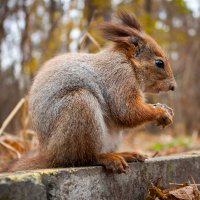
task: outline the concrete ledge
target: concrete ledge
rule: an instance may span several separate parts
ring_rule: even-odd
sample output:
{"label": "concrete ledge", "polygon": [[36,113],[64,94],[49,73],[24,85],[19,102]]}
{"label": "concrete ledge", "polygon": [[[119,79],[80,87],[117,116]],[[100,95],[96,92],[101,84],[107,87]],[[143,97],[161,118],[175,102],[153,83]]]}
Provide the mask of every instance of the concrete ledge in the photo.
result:
{"label": "concrete ledge", "polygon": [[76,168],[58,169],[38,170],[34,171],[20,172],[0,175],[0,200],[21,200],[28,199],[26,200],[66,199],[74,200],[79,199],[87,199],[85,200],[94,199],[120,199],[143,200],[149,186],[150,182],[154,182],[161,178],[161,183],[165,186],[171,182],[185,182],[193,177],[197,183],[200,183],[200,153],[192,154],[164,157],[154,158],[148,160],[143,163],[131,163],[129,171],[125,174],[107,174],[102,167],[92,167]]}

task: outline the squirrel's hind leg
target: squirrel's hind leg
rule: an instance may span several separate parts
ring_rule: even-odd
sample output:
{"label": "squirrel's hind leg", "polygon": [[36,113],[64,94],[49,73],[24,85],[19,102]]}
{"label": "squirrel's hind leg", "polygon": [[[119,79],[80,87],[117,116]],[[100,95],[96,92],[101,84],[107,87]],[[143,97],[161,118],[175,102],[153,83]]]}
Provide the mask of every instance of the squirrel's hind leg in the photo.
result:
{"label": "squirrel's hind leg", "polygon": [[95,96],[86,89],[78,89],[80,90],[72,91],[65,96],[65,105],[57,118],[53,128],[53,132],[51,133],[51,137],[45,149],[42,149],[46,152],[49,165],[49,167],[60,167],[77,166],[81,166],[93,164],[96,162],[96,155],[101,152],[103,140],[103,134],[105,133],[106,129],[100,104]]}

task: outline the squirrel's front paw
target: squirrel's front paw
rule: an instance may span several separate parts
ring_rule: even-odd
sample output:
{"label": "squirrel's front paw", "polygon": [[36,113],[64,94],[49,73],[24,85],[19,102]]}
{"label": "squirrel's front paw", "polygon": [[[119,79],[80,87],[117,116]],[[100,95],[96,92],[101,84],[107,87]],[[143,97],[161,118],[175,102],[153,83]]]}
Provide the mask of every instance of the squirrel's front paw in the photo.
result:
{"label": "squirrel's front paw", "polygon": [[154,107],[160,109],[161,113],[158,117],[157,120],[157,124],[158,126],[162,126],[163,128],[172,123],[173,122],[172,117],[173,119],[174,114],[173,110],[171,108],[164,104],[156,103],[158,104],[154,104]]}

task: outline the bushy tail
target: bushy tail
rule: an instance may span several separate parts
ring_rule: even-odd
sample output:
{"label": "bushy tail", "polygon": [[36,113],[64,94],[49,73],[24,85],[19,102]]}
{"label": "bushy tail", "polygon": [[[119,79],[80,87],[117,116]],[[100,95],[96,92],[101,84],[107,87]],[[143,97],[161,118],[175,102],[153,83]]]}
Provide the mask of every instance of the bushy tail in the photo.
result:
{"label": "bushy tail", "polygon": [[19,160],[16,161],[12,163],[4,170],[2,171],[7,172],[21,171],[28,170],[41,169],[48,168],[47,160],[45,156],[46,155],[39,154],[38,152],[38,154],[33,156],[29,155],[27,155],[23,157]]}

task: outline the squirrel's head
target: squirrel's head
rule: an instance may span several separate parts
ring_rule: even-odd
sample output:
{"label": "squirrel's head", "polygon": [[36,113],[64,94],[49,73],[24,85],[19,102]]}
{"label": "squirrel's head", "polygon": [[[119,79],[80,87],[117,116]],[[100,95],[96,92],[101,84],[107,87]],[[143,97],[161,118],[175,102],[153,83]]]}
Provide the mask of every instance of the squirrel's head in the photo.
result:
{"label": "squirrel's head", "polygon": [[175,90],[176,84],[173,73],[166,55],[164,52],[154,39],[146,33],[144,31],[139,23],[136,19],[135,16],[125,11],[118,11],[118,17],[116,22],[106,22],[101,26],[101,30],[105,38],[115,43],[113,48],[125,54],[133,67],[136,77],[144,92],[149,92],[156,93],[162,91]]}

